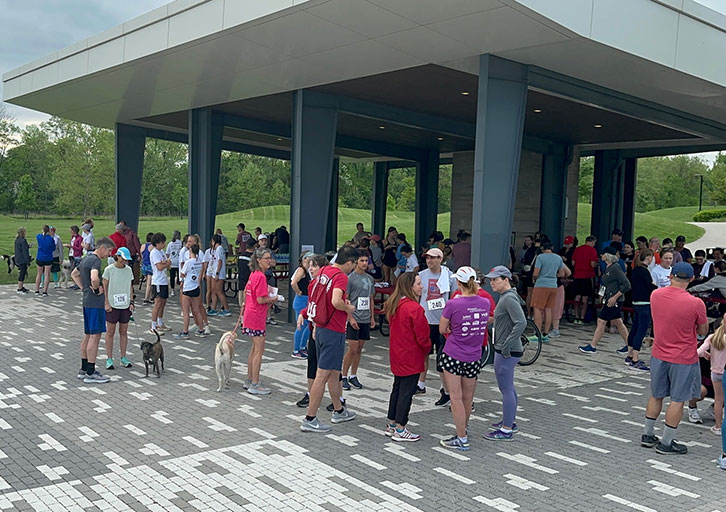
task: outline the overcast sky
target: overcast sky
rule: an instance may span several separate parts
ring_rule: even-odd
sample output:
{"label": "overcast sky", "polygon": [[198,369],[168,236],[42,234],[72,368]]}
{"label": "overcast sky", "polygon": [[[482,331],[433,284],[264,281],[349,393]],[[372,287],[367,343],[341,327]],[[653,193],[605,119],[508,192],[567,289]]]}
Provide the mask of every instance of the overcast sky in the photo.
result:
{"label": "overcast sky", "polygon": [[[0,74],[13,69],[117,25],[169,2],[169,0],[0,0]],[[20,126],[45,120],[49,117],[44,114],[16,106],[5,104]],[[695,0],[713,9],[726,14],[726,0]],[[0,81],[0,99],[2,96],[2,81]],[[709,163],[715,157],[708,155]]]}

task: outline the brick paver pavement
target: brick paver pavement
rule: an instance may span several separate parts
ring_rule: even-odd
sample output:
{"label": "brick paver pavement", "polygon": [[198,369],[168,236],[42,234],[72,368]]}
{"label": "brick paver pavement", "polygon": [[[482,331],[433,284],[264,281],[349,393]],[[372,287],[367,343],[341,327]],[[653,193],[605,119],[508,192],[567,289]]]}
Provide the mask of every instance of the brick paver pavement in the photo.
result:
{"label": "brick paver pavement", "polygon": [[[386,340],[379,335],[366,346],[359,377],[366,389],[346,393],[350,407],[358,416],[354,421],[334,426],[330,435],[300,433],[299,425],[305,411],[294,406],[305,390],[305,361],[291,359],[291,326],[271,327],[261,374],[274,393],[258,398],[242,390],[249,339],[239,339],[231,386],[217,394],[212,351],[220,333],[234,324],[235,317],[210,319],[216,336],[179,341],[164,335],[167,369],[161,379],[145,378],[134,327],[130,327],[133,368],[110,371],[113,381],[103,385],[86,385],[76,379],[82,327],[79,292],[50,289],[50,297],[18,296],[10,285],[0,289],[0,510],[308,510],[492,510],[507,511],[616,510],[665,511],[726,509],[725,474],[714,466],[721,440],[707,429],[711,426],[682,423],[677,436],[690,447],[688,456],[661,456],[639,445],[650,376],[628,369],[614,350],[621,345],[618,337],[607,334],[597,355],[589,357],[576,352],[576,344],[590,337],[591,329],[563,326],[563,337],[552,341],[534,366],[517,370],[521,431],[510,444],[481,439],[490,422],[499,420],[500,398],[490,366],[482,372],[470,427],[471,452],[449,452],[438,446],[440,437],[454,433],[449,409],[436,408],[438,377],[430,376],[428,394],[415,397],[410,426],[424,438],[418,443],[395,444],[382,434],[392,378],[388,372]],[[146,340],[150,310],[147,305],[137,313],[140,337]],[[180,327],[177,297],[167,307],[167,324]]]}

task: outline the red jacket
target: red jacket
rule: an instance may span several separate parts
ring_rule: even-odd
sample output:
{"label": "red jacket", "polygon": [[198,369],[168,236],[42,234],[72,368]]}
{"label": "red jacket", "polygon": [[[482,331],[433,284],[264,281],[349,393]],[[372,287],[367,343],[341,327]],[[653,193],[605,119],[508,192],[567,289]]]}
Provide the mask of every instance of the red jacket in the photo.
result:
{"label": "red jacket", "polygon": [[117,232],[112,233],[108,236],[114,243],[116,247],[113,250],[111,254],[115,255],[118,249],[122,247],[126,247],[126,238],[121,234]]}
{"label": "red jacket", "polygon": [[429,326],[422,305],[404,296],[400,301],[394,315],[390,320],[390,351],[389,351],[391,370],[395,376],[404,377],[424,372],[424,362],[430,352],[431,346]]}

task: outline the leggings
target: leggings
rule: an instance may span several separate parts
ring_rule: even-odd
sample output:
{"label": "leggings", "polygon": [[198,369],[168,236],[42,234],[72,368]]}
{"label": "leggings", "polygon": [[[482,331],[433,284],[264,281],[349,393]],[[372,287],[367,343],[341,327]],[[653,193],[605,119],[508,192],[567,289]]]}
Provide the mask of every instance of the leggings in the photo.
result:
{"label": "leggings", "polygon": [[20,264],[18,265],[19,269],[19,276],[18,281],[23,282],[24,282],[27,276],[27,272],[28,264]]}
{"label": "leggings", "polygon": [[513,426],[516,415],[518,400],[517,394],[514,387],[514,369],[519,361],[520,357],[512,357],[506,358],[499,353],[495,353],[494,362],[495,375],[499,389],[502,395],[503,413],[502,425]]}
{"label": "leggings", "polygon": [[179,268],[177,267],[170,267],[170,277],[169,281],[170,287],[173,291],[174,289],[178,278],[179,272]]}
{"label": "leggings", "polygon": [[[294,333],[294,352],[298,352],[305,348],[305,344],[309,336],[309,329],[308,324],[310,323],[306,321],[301,329],[296,329]],[[308,296],[306,295],[300,296],[296,295],[293,301],[293,307],[296,315],[295,322],[301,311],[308,305]]]}
{"label": "leggings", "polygon": [[651,324],[651,313],[649,304],[643,305],[634,305],[634,314],[632,324],[627,343],[633,350],[637,351],[641,350],[643,340]]}
{"label": "leggings", "polygon": [[398,376],[394,376],[394,381],[389,403],[387,418],[403,426],[407,424],[413,397],[416,391],[418,380],[420,373],[403,377]]}

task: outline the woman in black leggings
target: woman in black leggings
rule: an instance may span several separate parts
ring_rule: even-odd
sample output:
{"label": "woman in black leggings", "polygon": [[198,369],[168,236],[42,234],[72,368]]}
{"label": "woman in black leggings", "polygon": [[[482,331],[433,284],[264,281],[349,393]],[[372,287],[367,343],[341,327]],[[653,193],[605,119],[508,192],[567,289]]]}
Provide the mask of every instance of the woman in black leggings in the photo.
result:
{"label": "woman in black leggings", "polygon": [[639,360],[639,354],[643,340],[651,324],[650,295],[656,287],[648,267],[653,259],[653,252],[649,249],[642,249],[635,260],[635,266],[630,275],[633,308],[634,312],[633,320],[626,347],[628,354],[624,363],[637,370],[648,371],[649,367]]}

